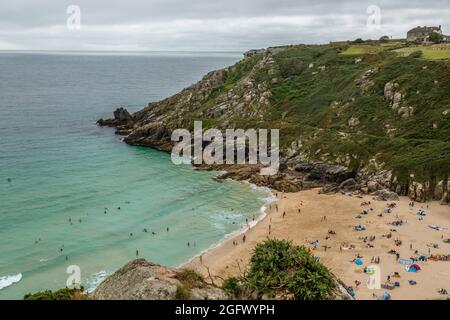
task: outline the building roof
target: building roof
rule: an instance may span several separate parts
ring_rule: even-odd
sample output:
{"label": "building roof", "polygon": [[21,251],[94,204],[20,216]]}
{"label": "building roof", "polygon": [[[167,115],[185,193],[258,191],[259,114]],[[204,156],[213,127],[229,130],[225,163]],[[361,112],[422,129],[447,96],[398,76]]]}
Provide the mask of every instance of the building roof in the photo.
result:
{"label": "building roof", "polygon": [[431,32],[440,30],[441,29],[440,25],[439,27],[431,26],[433,27],[429,27],[423,26],[425,27],[418,26],[408,31],[408,33],[415,33],[419,32],[424,33],[431,33]]}

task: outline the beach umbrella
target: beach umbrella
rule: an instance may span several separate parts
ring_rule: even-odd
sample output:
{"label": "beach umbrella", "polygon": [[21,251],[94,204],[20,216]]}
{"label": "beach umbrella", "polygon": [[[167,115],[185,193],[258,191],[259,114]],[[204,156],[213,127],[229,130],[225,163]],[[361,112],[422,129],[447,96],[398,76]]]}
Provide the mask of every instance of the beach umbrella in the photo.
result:
{"label": "beach umbrella", "polygon": [[362,259],[359,259],[359,258],[355,260],[355,264],[359,266],[363,264],[363,263]]}

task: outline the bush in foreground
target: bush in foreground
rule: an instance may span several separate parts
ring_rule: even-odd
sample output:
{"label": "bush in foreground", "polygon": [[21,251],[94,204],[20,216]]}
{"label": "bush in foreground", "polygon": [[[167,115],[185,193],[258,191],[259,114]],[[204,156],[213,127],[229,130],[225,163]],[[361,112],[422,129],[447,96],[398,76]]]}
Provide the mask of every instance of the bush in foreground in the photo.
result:
{"label": "bush in foreground", "polygon": [[86,295],[83,293],[84,289],[82,286],[80,289],[73,289],[65,288],[55,291],[50,290],[40,291],[33,294],[29,293],[24,296],[24,300],[83,300],[87,299]]}
{"label": "bush in foreground", "polygon": [[274,298],[304,300],[325,300],[332,299],[334,291],[336,287],[336,281],[331,272],[309,253],[305,247],[293,245],[292,243],[285,240],[273,240],[269,239],[255,247],[250,263],[249,271],[242,278],[231,278],[224,281],[223,288],[231,297],[236,299],[243,298]]}

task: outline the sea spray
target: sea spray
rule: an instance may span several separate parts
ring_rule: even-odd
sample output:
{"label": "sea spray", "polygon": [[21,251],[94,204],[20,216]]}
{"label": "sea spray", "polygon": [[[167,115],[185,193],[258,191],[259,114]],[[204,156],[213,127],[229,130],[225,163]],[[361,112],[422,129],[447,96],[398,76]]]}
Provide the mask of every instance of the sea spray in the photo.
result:
{"label": "sea spray", "polygon": [[22,278],[22,274],[20,273],[15,275],[4,276],[0,277],[0,290],[4,288],[8,287],[14,284],[14,283],[18,283]]}

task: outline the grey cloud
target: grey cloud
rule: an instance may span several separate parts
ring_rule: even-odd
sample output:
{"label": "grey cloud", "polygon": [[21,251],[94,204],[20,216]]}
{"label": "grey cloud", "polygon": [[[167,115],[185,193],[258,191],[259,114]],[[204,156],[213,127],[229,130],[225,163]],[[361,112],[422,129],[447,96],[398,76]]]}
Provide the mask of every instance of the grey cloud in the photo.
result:
{"label": "grey cloud", "polygon": [[[42,0],[38,1],[14,0],[2,0],[0,4],[0,49],[83,50],[244,50],[249,48],[292,43],[323,43],[332,40],[353,39],[357,37],[374,38],[387,34],[396,37],[404,36],[406,30],[415,25],[442,24],[445,32],[450,33],[450,8],[448,0],[423,1],[414,0],[388,1],[364,1],[350,0],[346,1],[256,0],[232,0],[224,1],[202,0],[152,0],[148,1],[130,0],[111,1],[101,0],[94,1],[84,0]],[[71,3],[80,6],[82,15],[82,29],[78,31],[68,31],[65,25],[67,17],[66,9]],[[382,23],[380,30],[368,30],[366,26],[367,15],[366,8],[373,3],[381,8]]]}

